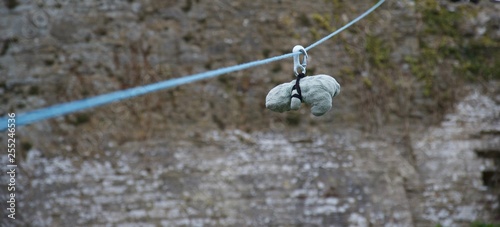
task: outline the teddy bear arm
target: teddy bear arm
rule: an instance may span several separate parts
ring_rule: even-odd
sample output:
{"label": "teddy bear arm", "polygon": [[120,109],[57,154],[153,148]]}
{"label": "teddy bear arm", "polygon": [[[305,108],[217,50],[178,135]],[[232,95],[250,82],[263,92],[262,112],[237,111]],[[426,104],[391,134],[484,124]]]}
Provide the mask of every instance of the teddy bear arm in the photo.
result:
{"label": "teddy bear arm", "polygon": [[291,88],[293,85],[288,84],[290,83],[286,83],[277,86],[270,91],[266,97],[266,108],[276,112],[282,112],[289,111],[290,109],[290,96]]}

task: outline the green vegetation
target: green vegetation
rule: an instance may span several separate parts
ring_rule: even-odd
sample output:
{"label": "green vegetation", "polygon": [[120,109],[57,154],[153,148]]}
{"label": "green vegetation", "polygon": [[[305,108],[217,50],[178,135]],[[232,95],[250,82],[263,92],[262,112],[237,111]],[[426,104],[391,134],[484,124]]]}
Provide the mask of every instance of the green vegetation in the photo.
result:
{"label": "green vegetation", "polygon": [[492,79],[500,79],[500,43],[492,40],[488,37],[484,37],[477,40],[470,40],[463,41],[459,47],[452,47],[444,45],[439,47],[439,52],[447,57],[458,60],[459,64],[455,68],[455,72],[462,75],[466,79],[469,81],[476,81],[479,79],[491,80]]}
{"label": "green vegetation", "polygon": [[192,9],[193,5],[193,4],[192,0],[187,0],[185,3],[185,5],[181,7],[182,11],[187,12],[188,12]]}
{"label": "green vegetation", "polygon": [[407,56],[405,57],[405,61],[409,64],[411,73],[420,81],[423,83],[423,94],[426,96],[430,96],[433,89],[432,87],[435,81],[436,76],[436,72],[435,68],[437,67],[439,60],[439,55],[435,49],[427,48],[422,48],[421,52],[419,57],[415,57]]}
{"label": "green vegetation", "polygon": [[417,10],[421,12],[422,16],[423,23],[425,24],[425,32],[428,34],[441,35],[445,35],[453,37],[456,37],[460,35],[459,31],[457,29],[464,15],[463,14],[464,8],[456,12],[451,12],[444,8],[440,6],[437,1],[429,0],[421,1],[420,4],[417,4]]}
{"label": "green vegetation", "polygon": [[70,116],[68,116],[66,118],[68,123],[73,124],[71,125],[77,126],[81,125],[90,121],[90,115],[86,113],[78,113],[74,114],[74,117]]}
{"label": "green vegetation", "polygon": [[37,95],[41,92],[40,91],[39,87],[35,85],[36,86],[31,86],[28,91],[28,94],[31,95]]}
{"label": "green vegetation", "polygon": [[[494,79],[500,79],[500,43],[487,37],[477,38],[472,37],[466,32],[461,30],[460,25],[477,13],[474,8],[463,6],[458,6],[454,13],[441,6],[435,1],[428,0],[417,4],[417,9],[422,15],[422,19],[424,26],[423,34],[419,35],[420,53],[417,57],[406,56],[405,60],[410,66],[411,71],[414,76],[423,83],[423,93],[428,96],[432,94],[432,90],[440,91],[443,90],[434,88],[439,81],[442,72],[446,67],[453,68],[453,79],[471,82]],[[453,87],[449,87],[446,89],[453,89]]]}
{"label": "green vegetation", "polygon": [[331,17],[328,15],[322,15],[318,13],[314,13],[313,15],[312,13],[312,18],[317,25],[319,25],[320,28],[331,32],[335,30],[335,28],[331,26],[330,21],[331,21]]}
{"label": "green vegetation", "polygon": [[19,2],[16,0],[5,0],[4,2],[7,8],[9,9],[13,9],[19,5]]}
{"label": "green vegetation", "polygon": [[[415,15],[410,15],[405,18],[393,18],[390,22],[383,18],[383,14],[378,12],[348,29],[352,36],[340,35],[335,39],[341,42],[345,53],[350,59],[350,65],[339,69],[339,74],[343,75],[344,83],[357,84],[361,88],[358,94],[360,99],[359,108],[370,110],[365,112],[382,112],[393,111],[398,116],[408,116],[414,108],[424,109],[434,114],[437,120],[450,108],[461,95],[462,89],[456,89],[465,84],[500,79],[500,42],[487,35],[478,36],[476,29],[471,23],[477,16],[479,7],[474,7],[468,4],[454,4],[452,9],[445,3],[432,0],[415,1]],[[341,14],[355,15],[359,12],[341,0],[325,0],[335,13],[315,13],[310,16],[311,26],[308,28],[313,39],[317,39],[334,30],[336,26],[341,26]],[[413,20],[417,27],[409,29],[405,36],[413,36],[417,43],[409,49],[404,50],[402,56],[399,47],[407,37],[380,32],[376,27],[385,26],[395,26],[395,20]],[[420,107],[415,107],[410,103],[417,98],[422,98],[426,99]],[[359,41],[352,40],[354,34],[364,39],[364,46],[359,47]],[[376,124],[382,124],[387,119],[377,120]],[[389,105],[398,106],[398,108],[388,108]],[[369,113],[365,118],[370,119]]]}
{"label": "green vegetation", "polygon": [[496,223],[498,224],[490,223],[478,222],[474,222],[469,226],[472,227],[500,227],[500,224]]}
{"label": "green vegetation", "polygon": [[[481,222],[474,222],[470,224],[470,227],[500,227],[500,224],[487,223]],[[438,224],[434,227],[444,227],[440,224]]]}
{"label": "green vegetation", "polygon": [[370,63],[374,65],[375,67],[380,68],[384,68],[389,66],[389,64],[391,49],[382,39],[376,36],[368,35],[366,38],[366,51],[370,54],[369,57]]}
{"label": "green vegetation", "polygon": [[22,141],[21,144],[21,149],[25,151],[29,151],[33,146],[32,143],[31,143],[27,141]]}

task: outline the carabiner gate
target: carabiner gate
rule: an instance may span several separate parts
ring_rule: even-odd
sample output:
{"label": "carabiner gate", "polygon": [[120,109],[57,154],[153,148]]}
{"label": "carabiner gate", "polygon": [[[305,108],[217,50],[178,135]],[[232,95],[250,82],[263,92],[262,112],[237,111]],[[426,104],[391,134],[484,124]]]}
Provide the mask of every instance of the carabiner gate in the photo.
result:
{"label": "carabiner gate", "polygon": [[294,72],[297,77],[299,74],[297,70],[299,67],[304,75],[306,72],[307,60],[308,56],[307,52],[304,47],[300,45],[295,45],[292,51],[294,53],[300,53],[304,54],[302,63],[300,63],[300,54],[295,55],[293,56],[294,68]]}

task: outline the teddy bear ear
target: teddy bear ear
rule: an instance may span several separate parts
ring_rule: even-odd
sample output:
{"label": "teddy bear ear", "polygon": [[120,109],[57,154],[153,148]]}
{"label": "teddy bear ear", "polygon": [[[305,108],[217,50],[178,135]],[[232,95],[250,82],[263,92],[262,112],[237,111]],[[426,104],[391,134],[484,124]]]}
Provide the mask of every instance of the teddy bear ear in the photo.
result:
{"label": "teddy bear ear", "polygon": [[289,111],[290,109],[290,97],[293,84],[289,83],[285,83],[279,85],[275,87],[267,94],[266,99],[266,108],[276,112],[282,112]]}

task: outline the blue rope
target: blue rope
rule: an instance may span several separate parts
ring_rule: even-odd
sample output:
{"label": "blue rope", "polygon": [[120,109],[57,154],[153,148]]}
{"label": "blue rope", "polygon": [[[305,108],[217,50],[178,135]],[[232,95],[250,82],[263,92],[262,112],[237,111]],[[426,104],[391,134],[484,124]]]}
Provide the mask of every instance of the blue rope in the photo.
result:
{"label": "blue rope", "polygon": [[[113,92],[67,103],[59,104],[25,113],[20,114],[16,117],[15,126],[20,126],[55,117],[114,102],[138,96],[156,91],[194,82],[200,80],[211,78],[228,73],[242,70],[269,63],[301,54],[300,53],[290,53],[261,60],[241,64],[187,76],[168,80],[148,85],[141,86]],[[372,12],[382,4],[385,0],[380,0],[377,4],[355,19],[341,28],[305,48],[307,50],[311,49],[341,32]],[[0,131],[6,130],[8,116],[0,118]]]}
{"label": "blue rope", "polygon": [[313,48],[331,38],[344,30],[349,27],[356,23],[363,18],[372,12],[382,4],[383,4],[385,0],[381,0],[376,4],[365,12],[350,22],[339,29],[321,39],[316,42],[305,48],[306,50],[307,51]]}

